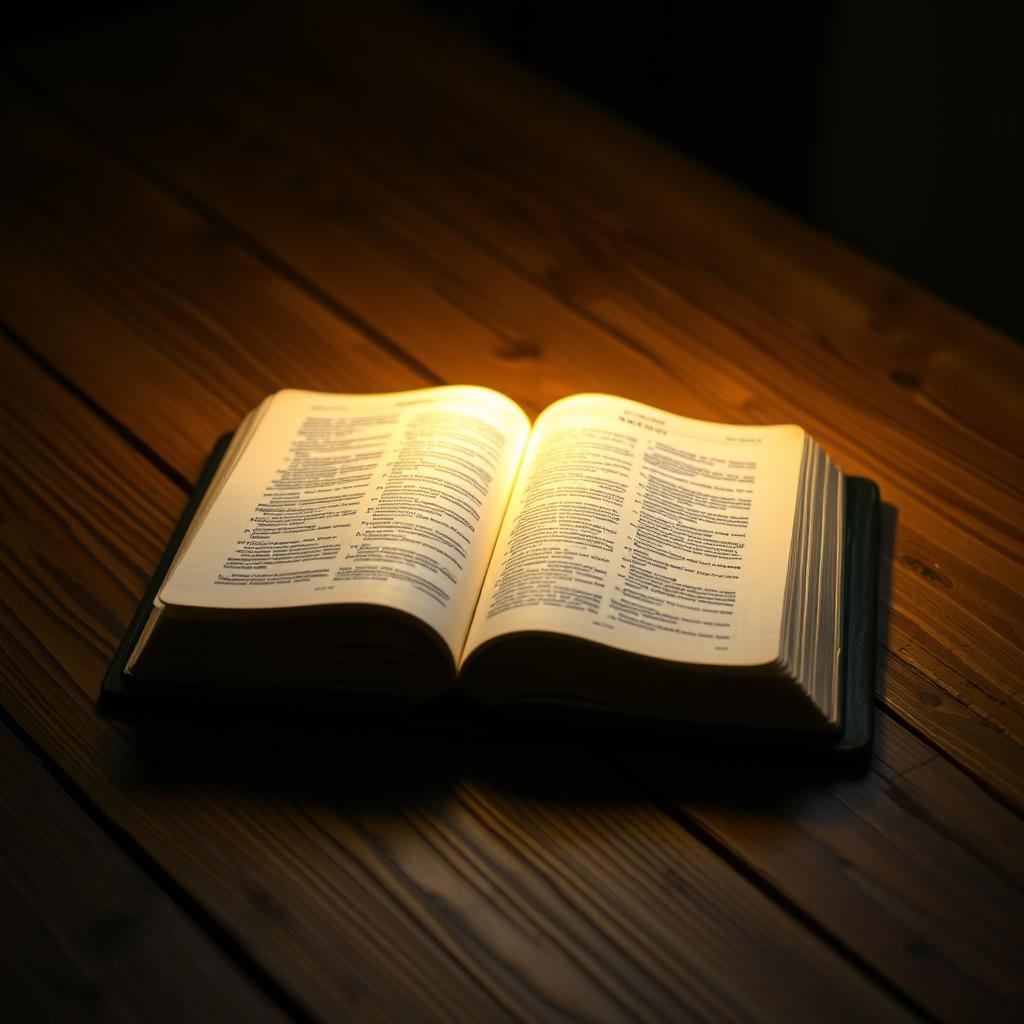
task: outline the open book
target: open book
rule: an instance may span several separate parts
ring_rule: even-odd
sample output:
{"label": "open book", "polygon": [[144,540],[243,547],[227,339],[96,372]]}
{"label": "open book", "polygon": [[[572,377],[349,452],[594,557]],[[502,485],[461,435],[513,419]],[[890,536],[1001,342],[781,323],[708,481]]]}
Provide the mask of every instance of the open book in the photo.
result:
{"label": "open book", "polygon": [[515,402],[487,388],[451,386],[388,394],[354,395],[284,390],[266,399],[242,422],[204,494],[126,659],[124,680],[136,692],[149,686],[278,688],[343,693],[354,699],[420,701],[454,687],[487,704],[525,708],[575,707],[669,720],[827,733],[842,727],[844,477],[818,445],[799,427],[722,425],[689,419],[609,395],[581,394],[554,402],[532,424]]}

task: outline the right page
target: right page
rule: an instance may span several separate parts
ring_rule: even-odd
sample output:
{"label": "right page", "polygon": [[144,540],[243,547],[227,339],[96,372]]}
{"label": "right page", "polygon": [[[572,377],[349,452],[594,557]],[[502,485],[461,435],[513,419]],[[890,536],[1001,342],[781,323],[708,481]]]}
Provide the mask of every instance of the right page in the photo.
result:
{"label": "right page", "polygon": [[482,644],[510,633],[533,632],[567,634],[627,651],[702,666],[770,665],[780,659],[785,591],[806,435],[798,426],[737,426],[696,421],[608,395],[586,394],[560,400],[537,419],[505,516],[463,654],[463,661]]}

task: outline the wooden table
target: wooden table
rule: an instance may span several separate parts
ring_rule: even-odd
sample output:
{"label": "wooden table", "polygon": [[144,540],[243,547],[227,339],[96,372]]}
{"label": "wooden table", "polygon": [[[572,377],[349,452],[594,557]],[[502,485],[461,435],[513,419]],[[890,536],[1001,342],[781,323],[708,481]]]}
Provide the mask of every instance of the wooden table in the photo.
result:
{"label": "wooden table", "polygon": [[[3,593],[0,920],[5,1018],[421,1020],[1019,1020],[1024,1009],[1024,692],[1022,686],[1024,355],[1014,343],[474,43],[403,12],[359,17],[304,5],[287,16],[159,13],[112,21],[5,60],[0,127],[0,382]],[[135,726],[103,719],[94,707],[100,680],[212,441],[279,386],[377,392],[444,382],[490,384],[534,412],[565,393],[605,390],[698,418],[806,425],[847,471],[878,480],[886,507],[875,758],[862,777],[827,777],[799,763],[592,742],[554,744],[346,732],[337,722],[306,729],[177,721]]]}

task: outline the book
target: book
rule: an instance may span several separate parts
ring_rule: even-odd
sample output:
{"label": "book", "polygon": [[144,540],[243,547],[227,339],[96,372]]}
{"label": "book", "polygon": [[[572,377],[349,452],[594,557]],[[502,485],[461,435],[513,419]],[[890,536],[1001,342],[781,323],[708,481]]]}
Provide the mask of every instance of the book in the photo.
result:
{"label": "book", "polygon": [[354,708],[418,704],[454,690],[480,705],[513,713],[561,713],[798,737],[844,747],[863,747],[870,738],[878,495],[870,481],[846,477],[808,433],[794,425],[754,426],[703,422],[609,395],[581,394],[555,401],[532,423],[516,403],[489,388],[447,386],[386,394],[360,395],[284,390],[265,399],[217,451],[103,685],[106,699],[137,702],[155,698],[330,702]]}

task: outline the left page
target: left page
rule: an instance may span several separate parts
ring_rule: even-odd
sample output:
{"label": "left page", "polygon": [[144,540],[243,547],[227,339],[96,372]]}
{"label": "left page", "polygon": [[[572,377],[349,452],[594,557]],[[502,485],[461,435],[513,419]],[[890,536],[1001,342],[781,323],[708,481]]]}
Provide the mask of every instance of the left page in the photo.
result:
{"label": "left page", "polygon": [[276,393],[261,406],[256,424],[160,591],[159,605],[213,609],[267,609],[346,603],[381,605],[407,612],[433,627],[459,656],[530,428],[527,416],[512,400],[485,388],[452,386],[389,394],[343,395],[291,390]]}

